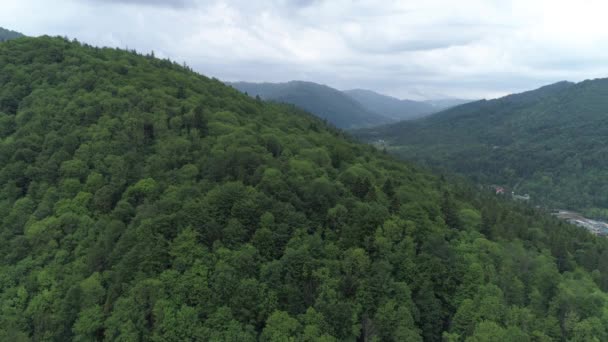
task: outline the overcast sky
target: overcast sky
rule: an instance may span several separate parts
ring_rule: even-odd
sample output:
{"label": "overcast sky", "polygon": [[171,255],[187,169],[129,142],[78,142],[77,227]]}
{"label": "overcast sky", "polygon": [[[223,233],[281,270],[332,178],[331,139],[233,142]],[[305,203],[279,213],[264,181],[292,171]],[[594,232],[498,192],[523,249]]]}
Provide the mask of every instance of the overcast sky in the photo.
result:
{"label": "overcast sky", "polygon": [[143,52],[153,51],[159,56],[186,63],[202,74],[229,81],[281,82],[296,79],[318,82],[341,89],[366,88],[402,98],[416,99],[450,97],[471,98],[490,98],[525,90],[562,80],[577,81],[608,76],[608,4],[604,1],[519,0],[509,1],[469,0],[414,0],[392,1],[342,0],[74,0],[2,0],[0,7],[0,26],[36,36],[44,34],[65,36],[96,45],[133,48]]}

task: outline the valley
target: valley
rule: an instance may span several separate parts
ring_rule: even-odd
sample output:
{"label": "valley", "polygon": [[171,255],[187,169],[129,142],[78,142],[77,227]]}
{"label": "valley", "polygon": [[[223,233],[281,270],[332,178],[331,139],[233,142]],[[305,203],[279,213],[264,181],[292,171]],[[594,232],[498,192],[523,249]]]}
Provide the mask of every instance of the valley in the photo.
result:
{"label": "valley", "polygon": [[403,100],[377,93],[369,90],[357,89],[342,91],[323,85],[312,82],[296,81],[291,81],[284,83],[262,83],[240,82],[226,82],[232,87],[253,97],[257,97],[266,100],[295,105],[325,120],[330,124],[342,129],[354,129],[366,127],[372,127],[404,120],[410,120],[423,117],[470,101],[459,99],[443,99],[428,101],[421,101]]}
{"label": "valley", "polygon": [[602,139],[608,134],[608,123],[606,119],[608,104],[608,79],[594,79],[578,83],[560,82],[534,90],[489,101],[483,100],[458,106],[421,119],[352,131],[359,139],[373,143],[382,142],[382,147],[401,158],[421,164],[439,172],[453,172],[465,176],[478,184],[509,184],[517,188],[516,192],[531,195],[531,204],[549,208],[572,208],[590,217],[608,219],[608,171],[608,148]]}

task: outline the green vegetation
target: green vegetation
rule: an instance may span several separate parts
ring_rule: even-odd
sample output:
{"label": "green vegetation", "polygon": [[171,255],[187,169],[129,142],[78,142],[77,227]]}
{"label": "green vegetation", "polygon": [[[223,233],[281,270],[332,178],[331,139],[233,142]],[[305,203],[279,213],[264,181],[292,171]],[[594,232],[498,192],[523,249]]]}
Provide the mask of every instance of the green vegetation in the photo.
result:
{"label": "green vegetation", "polygon": [[576,84],[563,82],[528,92],[490,101],[480,101],[460,106],[418,121],[400,123],[356,133],[370,141],[384,139],[389,145],[388,149],[403,157],[432,167],[461,173],[482,184],[496,184],[508,187],[518,193],[529,193],[534,203],[549,208],[565,208],[579,210],[593,217],[608,218],[608,145],[604,142],[608,132],[607,110],[608,106],[608,79],[597,79]]}
{"label": "green vegetation", "polygon": [[370,147],[350,141],[315,118],[292,107],[258,101],[171,62],[126,51],[96,48],[58,38],[21,38],[0,45],[0,341],[519,341],[605,341],[608,337],[608,241],[539,213],[430,175],[388,157]]}
{"label": "green vegetation", "polygon": [[20,33],[2,28],[1,26],[0,28],[0,42],[21,37],[23,37],[24,36]]}
{"label": "green vegetation", "polygon": [[367,127],[388,123],[394,120],[379,113],[368,110],[361,104],[339,90],[311,82],[292,81],[285,83],[249,83],[245,82],[229,83],[233,87],[254,97],[258,96],[263,99],[296,105],[340,128],[345,129]]}

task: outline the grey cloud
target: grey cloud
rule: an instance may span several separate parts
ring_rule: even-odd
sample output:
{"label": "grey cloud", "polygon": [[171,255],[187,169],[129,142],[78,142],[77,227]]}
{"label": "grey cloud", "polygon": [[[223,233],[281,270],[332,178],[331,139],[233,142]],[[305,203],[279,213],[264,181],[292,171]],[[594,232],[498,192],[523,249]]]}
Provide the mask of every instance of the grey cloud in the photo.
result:
{"label": "grey cloud", "polygon": [[298,8],[308,7],[321,2],[321,0],[290,0],[286,1],[286,3],[291,6]]}
{"label": "grey cloud", "polygon": [[106,4],[119,4],[142,5],[164,7],[184,8],[189,7],[196,5],[194,0],[88,0],[88,1],[97,3]]}
{"label": "grey cloud", "polygon": [[606,58],[595,56],[582,56],[578,57],[570,56],[562,56],[558,53],[542,58],[537,58],[529,59],[526,64],[531,67],[538,70],[559,70],[582,71],[590,69],[595,69],[606,66]]}
{"label": "grey cloud", "polygon": [[389,42],[385,43],[381,42],[371,43],[372,44],[359,42],[351,44],[352,47],[361,52],[385,54],[396,53],[442,49],[458,46],[464,46],[473,43],[474,40],[459,39],[451,40],[434,40],[415,39],[413,40],[405,40],[397,42]]}

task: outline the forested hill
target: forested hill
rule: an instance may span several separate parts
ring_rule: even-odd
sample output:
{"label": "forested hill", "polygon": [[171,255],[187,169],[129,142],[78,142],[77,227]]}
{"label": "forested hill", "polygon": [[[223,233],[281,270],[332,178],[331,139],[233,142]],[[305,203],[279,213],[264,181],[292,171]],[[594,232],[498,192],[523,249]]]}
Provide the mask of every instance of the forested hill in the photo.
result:
{"label": "forested hill", "polygon": [[0,44],[0,326],[0,341],[525,341],[607,341],[608,242],[540,213],[418,171],[365,145],[352,142],[317,119],[290,106],[258,101],[169,61],[120,50],[96,48],[57,38],[21,38]]}
{"label": "forested hill", "polygon": [[376,126],[388,123],[395,120],[376,112],[370,111],[349,96],[336,89],[323,85],[311,82],[297,81],[293,81],[285,83],[252,83],[244,82],[228,83],[233,87],[254,97],[258,96],[263,99],[292,104],[310,112],[340,128],[346,129]]}
{"label": "forested hill", "polygon": [[489,101],[481,101],[463,105],[415,122],[406,122],[361,132],[359,136],[370,141],[384,139],[390,145],[388,149],[407,159],[464,174],[479,182],[509,187],[520,193],[529,193],[535,203],[547,207],[576,209],[597,217],[608,217],[608,145],[604,142],[608,132],[608,79],[596,79],[579,83],[561,82],[537,90]]}
{"label": "forested hill", "polygon": [[0,42],[21,37],[23,37],[23,34],[13,31],[5,29],[1,27],[0,28]]}

